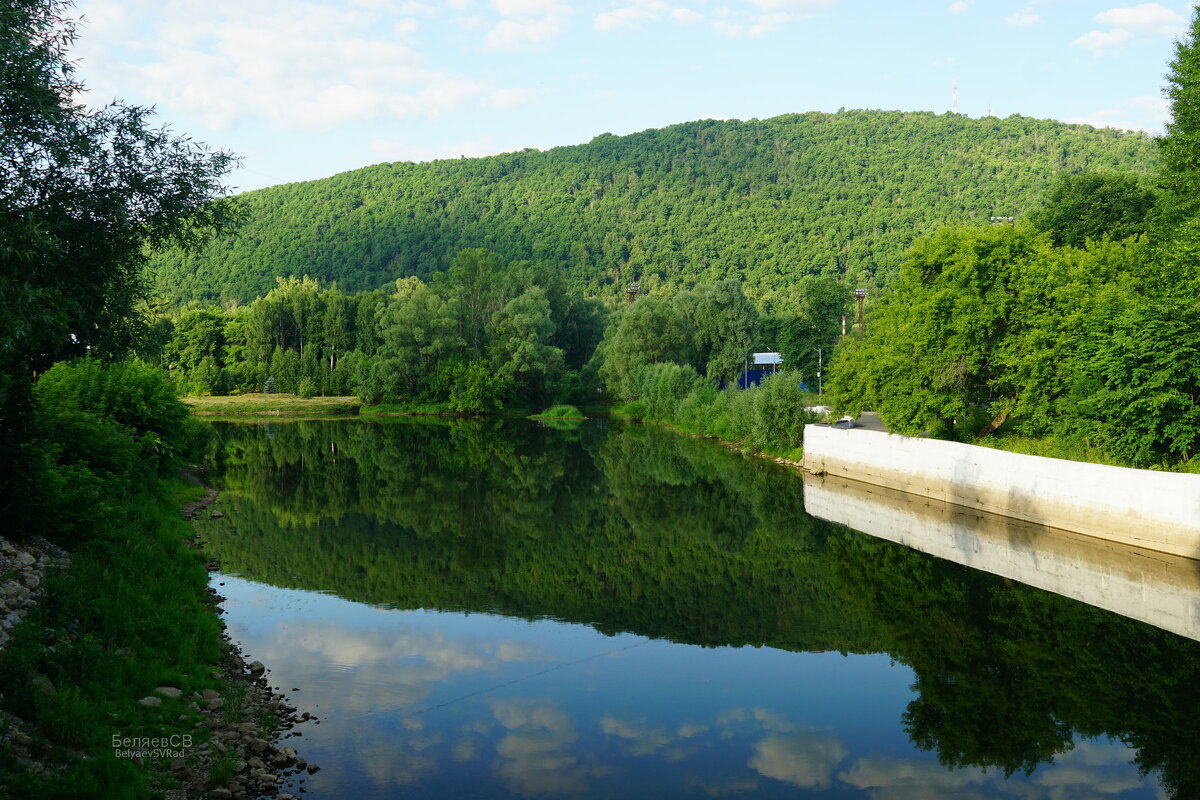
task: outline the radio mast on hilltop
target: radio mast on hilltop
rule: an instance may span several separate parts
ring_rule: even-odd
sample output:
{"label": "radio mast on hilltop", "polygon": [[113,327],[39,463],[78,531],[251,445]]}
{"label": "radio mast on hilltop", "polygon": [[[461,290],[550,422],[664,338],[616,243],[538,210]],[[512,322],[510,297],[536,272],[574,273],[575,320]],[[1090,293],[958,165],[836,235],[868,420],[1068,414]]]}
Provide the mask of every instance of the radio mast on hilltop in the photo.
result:
{"label": "radio mast on hilltop", "polygon": [[952,78],[952,105],[951,114],[958,115],[958,95],[956,78]]}

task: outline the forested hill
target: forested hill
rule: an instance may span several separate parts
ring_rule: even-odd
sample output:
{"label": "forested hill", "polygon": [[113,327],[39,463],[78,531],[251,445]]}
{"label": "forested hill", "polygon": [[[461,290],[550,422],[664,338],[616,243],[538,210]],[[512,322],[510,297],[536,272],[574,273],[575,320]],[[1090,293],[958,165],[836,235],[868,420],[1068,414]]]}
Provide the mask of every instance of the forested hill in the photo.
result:
{"label": "forested hill", "polygon": [[847,274],[852,283],[887,284],[910,240],[947,222],[1022,214],[1035,205],[1058,173],[1091,170],[1149,171],[1155,159],[1153,143],[1144,135],[1021,117],[979,119],[926,112],[848,111],[783,116],[765,120],[692,122],[621,137],[605,134],[584,145],[469,159],[381,164],[315,181],[274,187],[243,195],[250,215],[244,227],[195,254],[159,253],[153,261],[158,290],[170,299],[251,299],[273,287],[276,276],[306,274],[349,291],[375,288],[403,275],[422,276],[447,268],[455,252],[483,246],[508,259],[539,259],[558,264],[581,289],[604,292],[638,278],[647,289],[741,276],[750,295],[768,296],[806,273]]}

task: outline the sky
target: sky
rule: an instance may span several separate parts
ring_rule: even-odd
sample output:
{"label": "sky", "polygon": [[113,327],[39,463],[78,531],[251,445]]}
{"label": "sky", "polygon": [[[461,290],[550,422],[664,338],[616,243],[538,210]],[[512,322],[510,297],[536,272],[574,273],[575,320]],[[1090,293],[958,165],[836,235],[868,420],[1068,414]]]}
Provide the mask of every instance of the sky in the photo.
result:
{"label": "sky", "polygon": [[83,19],[73,54],[94,106],[114,100],[155,107],[160,123],[244,159],[228,181],[236,191],[323,177],[380,162],[433,160],[584,143],[605,132],[620,135],[698,119],[766,119],[780,114],[867,108],[949,112],[956,81],[959,113],[972,117],[1021,115],[1158,133],[1170,113],[1161,91],[1176,41],[1192,19],[1192,3],[1128,3],[1087,0],[952,0],[903,2],[875,0],[75,0]]}

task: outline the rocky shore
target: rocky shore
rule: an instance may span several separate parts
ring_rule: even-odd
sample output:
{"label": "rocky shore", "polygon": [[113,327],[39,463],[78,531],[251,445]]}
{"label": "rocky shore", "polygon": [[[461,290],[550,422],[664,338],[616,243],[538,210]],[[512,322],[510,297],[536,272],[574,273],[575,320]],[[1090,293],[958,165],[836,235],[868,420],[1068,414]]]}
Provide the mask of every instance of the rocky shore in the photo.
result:
{"label": "rocky shore", "polygon": [[[171,762],[170,769],[179,782],[178,786],[163,790],[168,800],[276,798],[280,800],[296,800],[291,791],[304,793],[303,780],[320,769],[298,755],[296,748],[281,743],[285,738],[303,735],[296,727],[305,723],[319,724],[319,720],[307,712],[300,712],[270,685],[264,665],[256,661],[246,663],[231,643],[227,653],[213,675],[228,687],[225,693],[212,690],[192,694],[189,709],[203,716],[194,726],[210,730],[210,740],[197,746],[192,753]],[[172,687],[159,687],[153,695],[143,698],[142,703],[158,701],[158,695],[178,697],[179,690]],[[221,772],[219,765],[223,765],[229,779],[210,789],[213,775]],[[264,730],[263,718],[275,721],[269,730]],[[236,712],[231,708],[236,697]]]}
{"label": "rocky shore", "polygon": [[[281,745],[283,739],[304,735],[296,727],[304,723],[319,724],[319,719],[308,712],[299,712],[268,680],[269,670],[259,661],[245,662],[238,648],[225,636],[226,655],[212,674],[239,696],[240,715],[244,721],[238,721],[227,712],[223,713],[227,698],[210,690],[192,698],[195,706],[206,718],[195,725],[211,730],[210,742],[199,747],[195,764],[173,763],[171,768],[178,771],[183,787],[166,793],[169,800],[206,797],[216,800],[239,800],[243,798],[277,798],[281,800],[296,800],[286,786],[304,794],[303,780],[321,768],[300,757],[294,747]],[[189,521],[202,517],[219,518],[222,513],[208,510],[217,498],[217,492],[208,486],[202,497],[183,506],[180,513]],[[231,777],[222,785],[204,792],[218,761],[223,761]],[[216,611],[224,598],[209,586],[209,601]],[[198,485],[203,485],[196,473],[186,472],[184,477]],[[266,732],[257,720],[271,719],[275,723]],[[215,560],[209,559],[206,564],[210,572],[219,568]]]}
{"label": "rocky shore", "polygon": [[8,642],[11,630],[38,601],[48,570],[65,565],[70,558],[66,552],[43,539],[36,539],[16,544],[0,536],[0,649]]}

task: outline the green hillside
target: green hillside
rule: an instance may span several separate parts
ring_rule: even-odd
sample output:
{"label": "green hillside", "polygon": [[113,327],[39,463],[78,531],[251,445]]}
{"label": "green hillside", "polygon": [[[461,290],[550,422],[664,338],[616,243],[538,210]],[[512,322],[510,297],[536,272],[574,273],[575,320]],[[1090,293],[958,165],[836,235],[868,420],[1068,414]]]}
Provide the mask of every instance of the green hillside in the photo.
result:
{"label": "green hillside", "polygon": [[235,299],[245,302],[272,289],[277,276],[307,274],[350,291],[375,288],[406,274],[424,277],[448,267],[455,253],[466,248],[484,247],[508,259],[538,259],[558,265],[578,288],[604,294],[637,278],[648,288],[741,277],[749,294],[765,299],[803,274],[846,274],[853,283],[888,284],[912,238],[950,222],[1023,214],[1037,203],[1057,174],[1087,169],[1145,173],[1154,167],[1154,147],[1146,135],[1019,117],[978,119],[930,112],[851,111],[828,114],[815,112],[751,121],[698,121],[621,137],[605,134],[584,145],[469,159],[377,165],[316,181],[275,187],[244,194],[249,219],[241,229],[190,255],[168,250],[153,257],[153,273],[159,292],[172,299]]}

